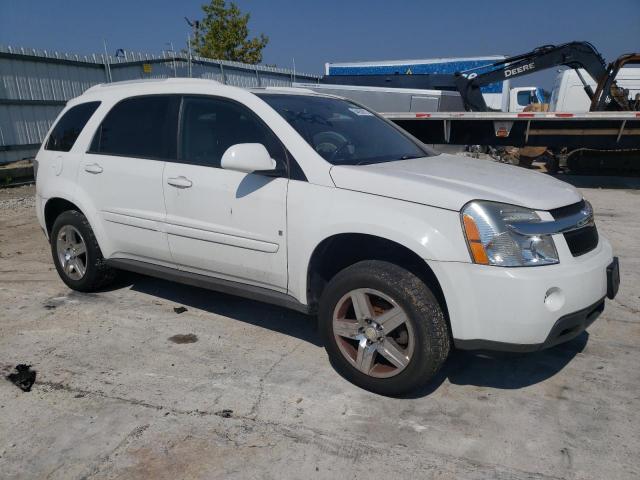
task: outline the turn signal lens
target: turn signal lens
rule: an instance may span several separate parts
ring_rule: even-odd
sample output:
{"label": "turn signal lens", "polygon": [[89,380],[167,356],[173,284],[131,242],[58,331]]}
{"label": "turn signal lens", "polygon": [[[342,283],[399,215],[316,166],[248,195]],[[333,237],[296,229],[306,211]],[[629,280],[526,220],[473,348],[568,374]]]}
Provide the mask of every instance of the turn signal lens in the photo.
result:
{"label": "turn signal lens", "polygon": [[481,240],[480,234],[474,219],[469,215],[465,214],[463,217],[465,232],[472,256],[475,263],[489,265],[489,260],[487,254]]}
{"label": "turn signal lens", "polygon": [[479,242],[481,240],[479,232],[474,220],[469,214],[465,214],[463,218],[465,228],[465,232],[468,240],[469,241]]}

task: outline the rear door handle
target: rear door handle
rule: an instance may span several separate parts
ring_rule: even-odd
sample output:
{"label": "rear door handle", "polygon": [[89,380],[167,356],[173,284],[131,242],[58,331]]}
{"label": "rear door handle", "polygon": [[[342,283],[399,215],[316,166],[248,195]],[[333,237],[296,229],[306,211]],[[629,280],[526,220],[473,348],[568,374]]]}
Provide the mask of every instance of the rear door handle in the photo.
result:
{"label": "rear door handle", "polygon": [[102,173],[103,172],[103,168],[98,164],[96,163],[92,163],[94,164],[88,164],[84,166],[85,171],[89,173],[96,174]]}
{"label": "rear door handle", "polygon": [[167,179],[167,183],[172,186],[183,189],[185,188],[189,188],[193,185],[192,181],[187,178],[183,176],[178,176],[180,177],[172,177]]}

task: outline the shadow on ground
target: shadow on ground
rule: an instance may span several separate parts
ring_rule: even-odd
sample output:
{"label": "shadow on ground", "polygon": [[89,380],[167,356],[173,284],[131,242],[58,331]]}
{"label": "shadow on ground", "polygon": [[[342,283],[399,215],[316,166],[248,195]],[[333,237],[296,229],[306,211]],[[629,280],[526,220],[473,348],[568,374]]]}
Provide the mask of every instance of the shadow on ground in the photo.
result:
{"label": "shadow on ground", "polygon": [[284,308],[231,295],[136,274],[123,272],[115,283],[108,288],[112,290],[128,287],[132,290],[154,296],[175,303],[175,307],[195,308],[264,328],[286,335],[301,339],[317,346],[322,346],[317,330],[315,318]]}
{"label": "shadow on ground", "polygon": [[423,388],[406,397],[417,398],[429,395],[439,388],[446,378],[451,383],[457,385],[469,385],[501,389],[519,389],[539,383],[552,377],[561,371],[579,353],[585,348],[589,337],[588,332],[584,332],[576,338],[566,343],[542,351],[527,353],[479,352],[456,350],[452,351],[446,364],[431,382]]}
{"label": "shadow on ground", "polygon": [[[588,333],[584,332],[571,341],[553,348],[533,353],[517,354],[494,352],[477,352],[453,350],[445,366],[428,385],[404,397],[407,398],[418,398],[427,396],[436,391],[447,378],[450,383],[457,385],[470,385],[500,389],[518,389],[539,383],[557,374],[579,353],[584,349],[588,341]],[[303,340],[317,346],[322,346],[315,318],[276,306],[216,292],[135,274],[123,273],[112,289],[128,287],[135,291],[161,298],[174,303],[176,307],[183,306],[202,310],[254,325]]]}

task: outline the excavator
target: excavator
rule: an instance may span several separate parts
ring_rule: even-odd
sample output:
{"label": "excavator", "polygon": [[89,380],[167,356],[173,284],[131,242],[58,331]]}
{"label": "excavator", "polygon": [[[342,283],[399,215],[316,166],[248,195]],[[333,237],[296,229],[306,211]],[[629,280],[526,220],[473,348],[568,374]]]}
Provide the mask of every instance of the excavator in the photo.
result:
{"label": "excavator", "polygon": [[[593,45],[587,42],[572,42],[556,46],[551,45],[543,46],[524,54],[508,58],[493,65],[491,70],[475,76],[461,73],[455,74],[455,83],[467,111],[490,111],[485,102],[481,92],[481,86],[496,82],[529,74],[561,65],[573,68],[576,72],[590,101],[589,112],[616,111],[640,111],[640,95],[631,96],[628,90],[617,85],[616,79],[621,68],[640,64],[640,54],[626,54],[607,65],[602,57]],[[517,154],[521,164],[530,164],[535,159],[545,155],[547,160],[547,168],[552,171],[557,171],[560,161],[575,173],[592,173],[606,169],[615,173],[622,172],[639,171],[637,158],[640,154],[640,149],[590,149],[584,148],[570,149],[561,146],[547,149],[543,147],[523,147]],[[596,81],[595,92],[591,87],[582,74],[583,69]]]}
{"label": "excavator", "polygon": [[[633,65],[640,66],[640,53],[624,54],[608,65],[595,47],[589,42],[571,42],[559,45],[545,45],[526,53],[509,57],[492,64],[452,74],[374,75],[340,75],[323,77],[320,83],[399,88],[451,90],[459,92],[465,110],[469,112],[495,112],[485,102],[480,88],[494,83],[516,78],[559,66],[565,66],[575,70],[590,101],[590,112],[613,112],[640,111],[640,94],[633,95],[626,89],[619,86],[616,79],[621,69]],[[640,171],[638,160],[632,161],[640,155],[640,148],[613,149],[567,148],[555,144],[552,148],[551,169],[555,169],[559,160],[566,163],[571,170],[582,173],[599,169]],[[587,72],[596,83],[595,91],[584,78],[583,71]]]}
{"label": "excavator", "polygon": [[[629,91],[617,85],[616,78],[621,68],[634,64],[640,64],[640,54],[624,54],[608,66],[593,45],[587,42],[572,42],[557,46],[548,45],[537,48],[527,53],[507,58],[489,66],[489,71],[475,75],[467,72],[456,72],[453,80],[462,98],[466,111],[490,111],[485,102],[480,90],[482,86],[515,78],[559,66],[565,66],[575,69],[591,102],[590,111],[638,111],[640,107],[640,97],[630,98]],[[584,78],[581,69],[586,71],[597,83],[595,92]]]}

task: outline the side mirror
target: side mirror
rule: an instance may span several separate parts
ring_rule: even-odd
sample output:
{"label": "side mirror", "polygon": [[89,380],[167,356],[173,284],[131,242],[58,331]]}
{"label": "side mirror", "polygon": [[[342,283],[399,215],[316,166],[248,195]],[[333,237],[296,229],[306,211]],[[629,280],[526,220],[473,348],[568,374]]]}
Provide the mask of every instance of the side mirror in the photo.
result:
{"label": "side mirror", "polygon": [[221,168],[248,173],[259,171],[271,171],[276,169],[276,161],[271,158],[267,150],[262,144],[256,143],[243,143],[230,146],[224,153],[221,159]]}

